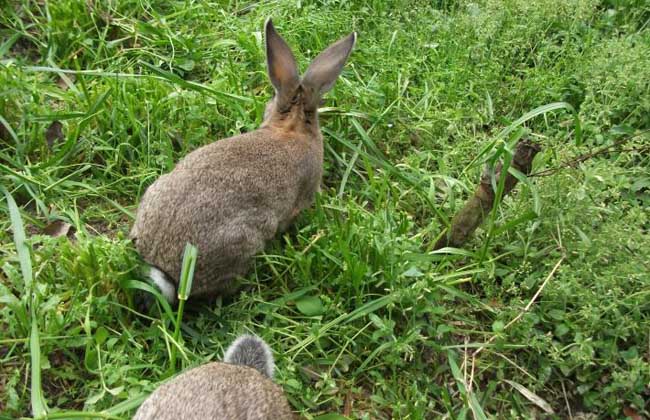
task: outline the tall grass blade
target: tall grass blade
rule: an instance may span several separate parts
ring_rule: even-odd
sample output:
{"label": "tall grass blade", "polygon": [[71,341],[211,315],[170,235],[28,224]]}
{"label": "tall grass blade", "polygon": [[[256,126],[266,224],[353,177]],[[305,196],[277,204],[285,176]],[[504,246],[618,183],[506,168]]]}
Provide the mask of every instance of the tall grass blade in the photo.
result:
{"label": "tall grass blade", "polygon": [[492,141],[481,150],[463,170],[463,174],[470,168],[474,166],[477,161],[484,162],[481,158],[491,151],[497,143],[499,139],[503,139],[524,123],[540,115],[560,109],[566,109],[573,114],[576,145],[580,146],[582,143],[582,132],[580,119],[578,114],[574,107],[568,103],[564,102],[555,102],[538,107],[526,113],[498,133]]}
{"label": "tall grass blade", "polygon": [[574,115],[574,121],[576,132],[576,142],[580,144],[581,138],[581,127],[579,119],[573,106],[565,102],[555,102],[538,107],[526,113],[500,132],[497,136],[497,138],[504,138],[515,129],[524,123],[540,115],[560,109],[566,109]]}
{"label": "tall grass blade", "polygon": [[32,292],[33,276],[30,251],[25,241],[25,234],[24,227],[18,206],[9,191],[2,187],[2,190],[5,195],[10,215],[11,223],[14,236],[14,241],[20,264],[23,280],[23,284],[24,288],[23,293],[30,308],[31,333],[29,342],[31,367],[31,402],[32,414],[38,418],[47,415],[47,406],[43,396],[41,378],[41,359],[39,333],[35,307],[36,305],[36,299]]}
{"label": "tall grass blade", "polygon": [[181,276],[179,287],[178,296],[179,300],[183,301],[187,300],[191,291],[196,261],[198,252],[196,247],[189,243],[187,243],[184,252]]}
{"label": "tall grass blade", "polygon": [[[179,343],[182,317],[184,310],[184,305],[190,294],[192,285],[196,261],[198,253],[197,248],[193,245],[187,242],[184,252],[181,275],[178,292],[178,297],[179,301],[175,329],[173,338],[175,343]],[[176,364],[176,358],[177,350],[176,346],[172,346],[170,358],[170,370],[174,371]]]}
{"label": "tall grass blade", "polygon": [[191,90],[208,93],[216,97],[234,99],[238,101],[249,103],[254,101],[250,98],[219,91],[199,83],[185,80],[178,76],[170,72],[165,71],[144,61],[140,61],[139,63],[150,70],[161,78],[175,84]]}
{"label": "tall grass blade", "polygon": [[0,46],[0,60],[7,53],[18,40],[22,35],[21,33],[17,31],[11,36],[1,45]]}
{"label": "tall grass blade", "polygon": [[131,398],[103,411],[110,415],[115,416],[133,410],[141,405],[145,401],[149,394],[142,394],[135,397]]}
{"label": "tall grass blade", "polygon": [[157,75],[127,73],[111,72],[100,70],[78,70],[60,69],[44,66],[26,66],[22,68],[26,72],[41,72],[83,75],[102,77],[121,78],[145,78],[163,80],[176,84],[188,89],[205,92],[217,97],[234,99],[238,101],[249,103],[253,102],[253,99],[246,97],[218,91],[214,89],[196,82],[187,81],[171,73],[165,71],[141,60],[140,64],[151,70]]}
{"label": "tall grass blade", "polygon": [[29,249],[25,241],[26,238],[23,224],[19,209],[13,197],[6,188],[0,187],[5,195],[10,215],[11,223],[14,236],[14,241],[19,260],[24,283],[24,291],[27,295],[31,295],[32,282],[33,276],[31,260]]}
{"label": "tall grass blade", "polygon": [[0,123],[4,126],[6,130],[17,145],[19,144],[19,142],[18,138],[13,129],[11,126],[1,114],[0,117]]}
{"label": "tall grass blade", "polygon": [[361,306],[357,308],[348,315],[348,319],[344,322],[347,323],[351,322],[357,319],[370,314],[387,305],[395,300],[396,296],[393,294],[389,294],[368,302]]}
{"label": "tall grass blade", "polygon": [[119,420],[125,420],[125,418],[123,417],[113,415],[103,412],[72,411],[62,411],[49,414],[47,417],[48,420],[57,420],[80,419],[96,419]]}
{"label": "tall grass blade", "polygon": [[342,138],[332,131],[325,128],[321,130],[357,154],[362,156],[383,169],[383,170],[410,185],[421,194],[420,195],[435,212],[438,217],[447,225],[450,223],[447,217],[431,198],[428,193],[423,187],[425,180],[419,179],[406,175],[392,164],[388,162],[381,152],[377,149],[374,143],[370,140],[368,134],[358,122],[353,125],[359,134],[363,142],[379,156],[367,152],[347,140]]}
{"label": "tall grass blade", "polygon": [[31,320],[31,332],[29,345],[30,349],[31,373],[31,398],[32,414],[37,418],[45,417],[47,414],[47,406],[43,396],[41,376],[41,360],[40,343],[38,327],[34,309],[32,309]]}

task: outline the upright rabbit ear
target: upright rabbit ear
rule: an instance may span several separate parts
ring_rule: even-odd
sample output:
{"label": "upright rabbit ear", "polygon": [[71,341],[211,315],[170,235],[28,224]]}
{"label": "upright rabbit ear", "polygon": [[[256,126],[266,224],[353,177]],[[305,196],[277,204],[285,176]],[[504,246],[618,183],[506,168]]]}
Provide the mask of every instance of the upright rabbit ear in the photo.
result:
{"label": "upright rabbit ear", "polygon": [[340,74],[356,42],[357,34],[354,32],[342,39],[341,39],[330,46],[315,58],[308,68],[303,78],[302,84],[306,91],[312,96],[310,99],[311,105],[317,106],[320,97],[332,88],[336,80]]}
{"label": "upright rabbit ear", "polygon": [[238,337],[228,348],[224,356],[224,362],[232,364],[247,366],[255,369],[269,378],[273,378],[275,367],[274,359],[271,350],[266,342],[256,335],[250,335],[246,334]]}
{"label": "upright rabbit ear", "polygon": [[265,28],[267,61],[269,77],[277,93],[283,96],[293,95],[300,82],[296,62],[294,57],[289,47],[282,37],[276,31],[270,18],[266,21]]}

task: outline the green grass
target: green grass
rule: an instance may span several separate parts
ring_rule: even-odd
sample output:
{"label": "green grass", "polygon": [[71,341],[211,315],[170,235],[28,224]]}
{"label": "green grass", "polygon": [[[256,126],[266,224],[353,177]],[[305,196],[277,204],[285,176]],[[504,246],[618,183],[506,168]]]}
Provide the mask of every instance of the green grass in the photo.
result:
{"label": "green grass", "polygon": [[[311,1],[24,1],[2,2],[0,16],[0,178],[5,191],[0,208],[0,417],[32,416],[47,410],[51,418],[128,418],[149,391],[175,371],[222,357],[225,348],[240,332],[256,332],[269,342],[277,357],[278,378],[295,410],[308,419],[329,413],[347,413],[352,418],[493,418],[568,417],[587,412],[603,418],[623,418],[628,413],[650,414],[650,153],[631,150],[646,146],[650,136],[643,133],[615,151],[545,177],[532,177],[504,200],[464,249],[430,252],[436,240],[477,183],[485,162],[509,156],[510,144],[523,135],[539,141],[543,149],[534,162],[536,172],[650,127],[650,4],[647,0]],[[206,143],[258,127],[271,89],[266,74],[261,28],[269,15],[294,50],[302,69],[324,46],[353,30],[360,32],[357,47],[321,113],[326,155],[323,193],[289,232],[272,243],[244,281],[244,291],[229,299],[185,306],[179,339],[175,339],[176,317],[170,308],[156,307],[150,315],[137,314],[130,304],[135,287],[145,287],[138,257],[126,237],[140,196],[148,185],[190,151]],[[515,125],[519,118],[542,106],[562,102],[573,107],[575,115],[563,105]],[[563,261],[528,310],[524,310],[559,260]],[[71,234],[55,237],[43,232],[70,224]],[[556,415],[546,414],[535,396],[548,403]],[[580,121],[582,144],[577,145],[575,117]]]}

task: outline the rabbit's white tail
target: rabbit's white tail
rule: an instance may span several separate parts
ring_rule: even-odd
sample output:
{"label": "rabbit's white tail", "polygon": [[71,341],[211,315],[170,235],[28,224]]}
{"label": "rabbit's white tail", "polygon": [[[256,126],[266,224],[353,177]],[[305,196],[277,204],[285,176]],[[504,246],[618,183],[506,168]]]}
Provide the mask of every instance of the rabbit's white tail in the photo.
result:
{"label": "rabbit's white tail", "polygon": [[176,299],[176,288],[173,283],[169,280],[167,276],[164,272],[153,266],[150,266],[149,276],[152,281],[160,290],[162,294],[170,304],[174,304]]}
{"label": "rabbit's white tail", "polygon": [[242,365],[254,368],[269,378],[273,378],[275,366],[273,356],[270,348],[266,342],[257,336],[253,335],[241,335],[228,348],[224,356],[224,361],[227,363]]}

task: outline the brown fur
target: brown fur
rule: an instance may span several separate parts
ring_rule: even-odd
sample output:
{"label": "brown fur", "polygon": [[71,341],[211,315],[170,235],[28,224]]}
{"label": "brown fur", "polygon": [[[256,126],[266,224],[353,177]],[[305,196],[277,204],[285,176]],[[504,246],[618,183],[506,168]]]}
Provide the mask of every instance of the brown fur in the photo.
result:
{"label": "brown fur", "polygon": [[132,233],[142,257],[168,274],[177,282],[180,276],[183,249],[188,241],[198,247],[199,254],[195,269],[192,296],[227,292],[231,280],[246,273],[251,257],[262,250],[265,242],[287,227],[298,212],[310,205],[321,178],[323,157],[322,138],[313,139],[295,132],[291,136],[265,127],[256,131],[210,144],[187,155],[170,174],[164,175],[147,190],[138,211],[138,217]]}
{"label": "brown fur", "polygon": [[180,277],[183,250],[187,241],[198,247],[198,254],[191,296],[226,294],[233,291],[233,280],[248,271],[252,256],[263,250],[266,242],[288,227],[300,211],[310,206],[321,183],[323,162],[323,140],[318,124],[316,100],[331,87],[338,76],[356,40],[354,33],[332,45],[313,61],[303,80],[298,79],[295,61],[289,48],[268,21],[266,27],[267,52],[270,77],[277,93],[267,108],[264,122],[258,130],[215,142],[194,151],[181,160],[172,172],[162,176],[148,188],[141,201],[131,235],[139,252],[146,262],[162,270],[177,284]]}
{"label": "brown fur", "polygon": [[228,348],[224,356],[224,363],[210,363],[187,371],[159,387],[139,408],[134,418],[135,420],[200,419],[206,420],[215,419],[257,419],[280,420],[294,418],[281,387],[272,382],[275,366],[272,352],[267,343],[258,336],[245,334],[238,337]]}
{"label": "brown fur", "polygon": [[218,362],[200,366],[183,373],[169,382],[162,385],[143,403],[135,415],[134,420],[176,420],[180,419],[195,420],[225,419],[234,420],[242,419],[253,420],[281,420],[294,418],[281,387],[254,369],[249,367]]}

